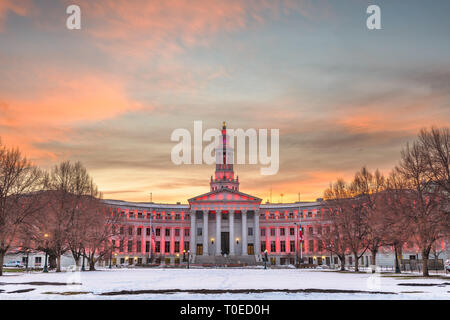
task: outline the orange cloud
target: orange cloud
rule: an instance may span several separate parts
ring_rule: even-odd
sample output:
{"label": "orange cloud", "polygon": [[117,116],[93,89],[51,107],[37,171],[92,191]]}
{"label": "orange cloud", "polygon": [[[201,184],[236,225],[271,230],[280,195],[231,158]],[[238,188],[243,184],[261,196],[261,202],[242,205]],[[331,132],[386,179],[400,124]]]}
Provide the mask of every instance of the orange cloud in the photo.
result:
{"label": "orange cloud", "polygon": [[6,19],[9,12],[13,12],[14,14],[22,16],[26,16],[31,10],[33,3],[32,5],[32,0],[23,0],[19,2],[20,1],[12,0],[3,0],[1,1],[0,2],[0,32],[3,31],[3,27]]}
{"label": "orange cloud", "polygon": [[311,16],[310,11],[317,10],[310,0],[301,0],[297,1],[285,0],[272,1],[210,0],[168,0],[160,1],[110,0],[98,1],[82,0],[77,2],[81,7],[85,21],[90,25],[84,29],[92,37],[98,41],[98,45],[110,51],[127,55],[146,57],[155,55],[164,56],[182,53],[185,47],[191,47],[195,45],[207,45],[212,36],[222,33],[232,32],[243,29],[253,24],[263,23],[268,17],[273,18],[283,14],[287,15],[293,12],[298,12],[305,16]]}
{"label": "orange cloud", "polygon": [[[77,124],[101,120],[114,117],[126,112],[141,109],[141,105],[128,98],[121,81],[111,76],[99,74],[93,75],[88,74],[70,75],[50,71],[45,76],[48,86],[22,96],[4,94],[0,103],[0,127],[2,127],[2,139],[9,145],[17,145],[26,153],[33,158],[53,158],[57,156],[36,147],[35,144],[54,140],[67,141],[72,128]],[[37,83],[36,86],[42,86],[42,83]]]}

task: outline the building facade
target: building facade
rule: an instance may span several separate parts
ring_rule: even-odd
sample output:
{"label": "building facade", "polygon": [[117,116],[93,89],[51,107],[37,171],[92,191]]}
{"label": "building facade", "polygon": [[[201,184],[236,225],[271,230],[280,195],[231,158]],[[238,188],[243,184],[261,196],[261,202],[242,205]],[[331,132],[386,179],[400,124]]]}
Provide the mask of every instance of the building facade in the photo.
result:
{"label": "building facade", "polygon": [[[103,200],[111,210],[120,216],[119,234],[111,239],[114,251],[111,257],[99,263],[105,265],[139,265],[150,264],[173,265],[189,263],[200,264],[221,264],[236,265],[261,263],[266,252],[271,265],[291,265],[300,262],[315,265],[336,265],[340,262],[320,241],[320,235],[329,228],[323,203],[320,198],[315,202],[277,203],[262,203],[260,198],[241,192],[239,186],[239,178],[235,175],[232,160],[234,155],[229,143],[225,123],[222,129],[221,143],[216,150],[217,161],[214,175],[210,180],[210,191],[188,199],[188,204],[162,204],[113,200]],[[390,247],[381,247],[376,260],[378,266],[392,267],[394,263],[394,256]],[[36,253],[27,258],[23,254],[9,255],[5,261],[13,259],[29,259],[31,266],[38,267],[43,264],[43,253]],[[402,253],[402,260],[421,260],[418,248],[406,245]],[[449,259],[448,242],[444,241],[439,245],[440,259]],[[361,267],[369,266],[371,259],[368,251],[359,262]],[[75,263],[70,255],[66,253],[62,266],[69,266]],[[346,258],[346,266],[352,266],[355,262],[350,252]],[[299,234],[299,226],[302,226],[303,232]]]}
{"label": "building facade", "polygon": [[[215,172],[210,181],[210,192],[188,199],[188,204],[161,204],[129,202],[114,200],[105,201],[115,212],[119,212],[123,218],[119,237],[113,239],[116,250],[112,260],[114,264],[143,264],[147,263],[168,264],[179,264],[186,261],[188,252],[190,262],[200,264],[253,264],[261,262],[265,250],[272,265],[296,264],[300,260],[304,263],[323,265],[339,264],[337,257],[332,255],[318,238],[328,227],[324,207],[320,199],[314,202],[278,203],[262,203],[260,198],[239,191],[239,178],[235,175],[233,165],[233,150],[230,146],[225,123],[222,129],[221,143],[216,150],[217,158]],[[377,261],[386,265],[394,265],[391,248],[382,248]],[[405,248],[403,257],[420,259],[416,248]],[[361,266],[370,266],[370,252],[359,260]],[[354,258],[349,254],[346,265],[354,265]],[[448,258],[448,250],[443,242],[444,258]],[[299,225],[304,231],[299,235]]]}

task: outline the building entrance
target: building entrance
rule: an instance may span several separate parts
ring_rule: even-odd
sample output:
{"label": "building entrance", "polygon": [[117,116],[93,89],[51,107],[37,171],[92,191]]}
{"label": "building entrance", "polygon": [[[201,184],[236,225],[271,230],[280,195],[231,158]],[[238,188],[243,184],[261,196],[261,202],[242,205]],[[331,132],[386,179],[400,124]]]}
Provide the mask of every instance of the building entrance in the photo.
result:
{"label": "building entrance", "polygon": [[221,232],[221,250],[222,254],[229,254],[229,232]]}

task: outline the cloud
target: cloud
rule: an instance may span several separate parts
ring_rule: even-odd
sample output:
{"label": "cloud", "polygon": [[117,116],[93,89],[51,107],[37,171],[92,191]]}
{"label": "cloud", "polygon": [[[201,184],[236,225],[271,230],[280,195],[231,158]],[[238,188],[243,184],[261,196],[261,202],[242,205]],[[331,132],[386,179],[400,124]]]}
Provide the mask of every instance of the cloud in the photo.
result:
{"label": "cloud", "polygon": [[115,117],[124,113],[131,111],[139,110],[143,108],[141,104],[129,98],[120,79],[107,74],[77,74],[71,73],[67,74],[61,70],[47,70],[45,74],[40,73],[29,76],[34,78],[32,88],[22,95],[2,93],[0,103],[0,126],[5,143],[12,145],[20,145],[24,152],[35,159],[56,158],[57,155],[37,147],[38,144],[50,141],[60,141],[69,142],[74,126],[84,123],[96,122]]}
{"label": "cloud", "polygon": [[13,13],[20,16],[24,16],[28,15],[33,7],[33,1],[31,0],[24,0],[20,1],[14,0],[3,0],[1,1],[0,2],[0,32],[2,32],[7,18],[8,14],[12,12]]}

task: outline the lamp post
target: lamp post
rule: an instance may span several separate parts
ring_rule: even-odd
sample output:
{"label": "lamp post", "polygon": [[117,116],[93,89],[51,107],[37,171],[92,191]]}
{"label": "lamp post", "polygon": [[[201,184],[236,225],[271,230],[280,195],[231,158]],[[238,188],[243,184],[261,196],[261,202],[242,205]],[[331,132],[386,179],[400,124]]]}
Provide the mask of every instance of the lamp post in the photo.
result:
{"label": "lamp post", "polygon": [[46,273],[48,273],[48,267],[47,263],[48,253],[48,239],[49,235],[47,233],[43,235],[46,240],[46,244],[45,255],[45,260],[43,272]]}
{"label": "lamp post", "polygon": [[294,223],[295,227],[295,231],[296,243],[295,253],[296,257],[296,265],[300,264],[299,263],[298,252],[299,251],[298,248],[299,244],[298,239],[298,231],[299,233],[297,226],[297,222]]}

